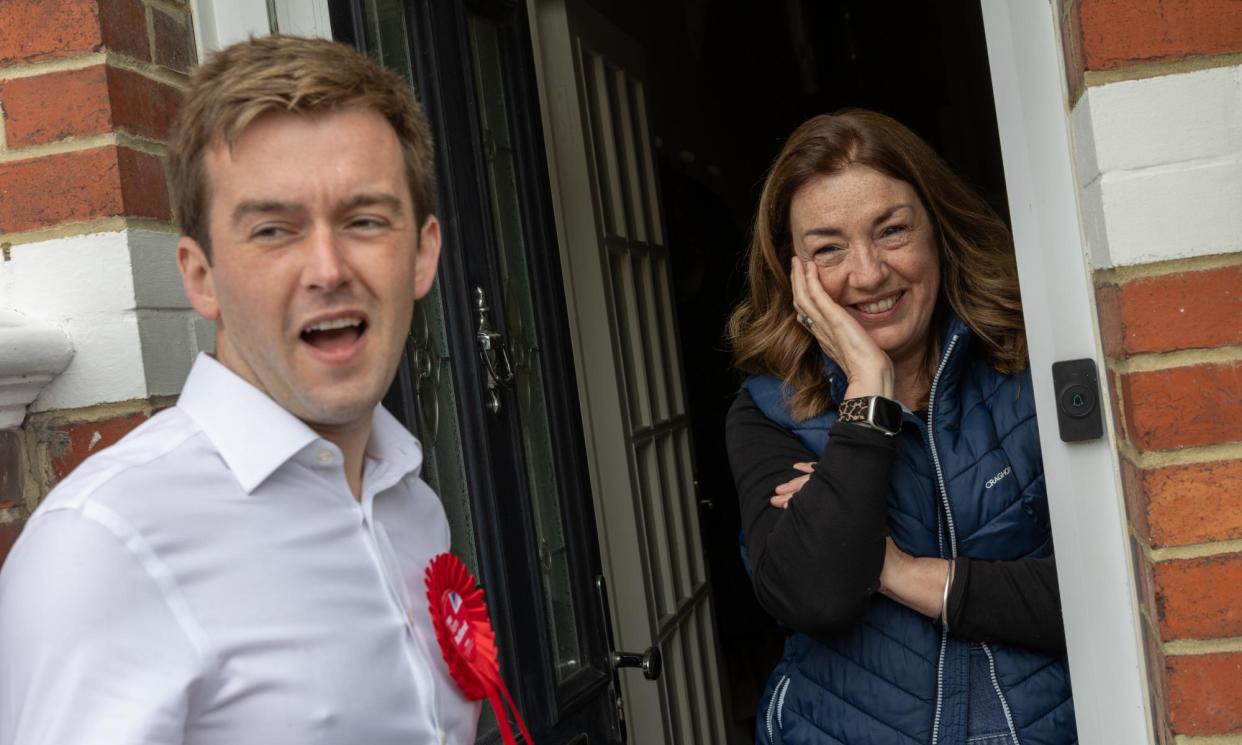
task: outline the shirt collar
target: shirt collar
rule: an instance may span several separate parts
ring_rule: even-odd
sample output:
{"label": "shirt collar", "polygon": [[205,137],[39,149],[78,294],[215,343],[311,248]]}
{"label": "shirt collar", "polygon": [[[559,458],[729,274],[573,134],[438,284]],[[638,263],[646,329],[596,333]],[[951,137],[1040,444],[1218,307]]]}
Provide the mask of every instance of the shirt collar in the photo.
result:
{"label": "shirt collar", "polygon": [[423,458],[420,442],[396,418],[381,405],[377,405],[374,412],[371,431],[366,451],[367,457],[393,464],[405,472],[419,472]]}
{"label": "shirt collar", "polygon": [[[197,423],[247,493],[251,493],[274,472],[310,444],[321,439],[315,431],[260,390],[209,355],[200,353],[185,383],[177,406]],[[417,440],[390,414],[377,404],[366,452],[369,457],[393,463],[405,472],[417,471],[423,459]]]}

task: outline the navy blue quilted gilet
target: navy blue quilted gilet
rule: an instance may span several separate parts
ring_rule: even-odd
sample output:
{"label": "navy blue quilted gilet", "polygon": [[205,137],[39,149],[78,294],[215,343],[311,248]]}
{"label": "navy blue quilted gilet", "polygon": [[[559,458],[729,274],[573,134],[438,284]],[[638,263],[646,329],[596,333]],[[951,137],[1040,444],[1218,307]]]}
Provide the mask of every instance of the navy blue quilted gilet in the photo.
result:
{"label": "navy blue quilted gilet", "polygon": [[[888,498],[889,532],[898,546],[911,555],[1001,560],[1048,556],[1052,549],[1043,468],[1029,371],[1005,376],[970,352],[971,333],[956,317],[948,325],[942,358],[932,389],[927,424],[906,412]],[[943,633],[933,621],[878,594],[860,623],[842,634],[814,637],[795,632],[787,638],[784,655],[770,678],[757,714],[757,744],[946,745],[966,742],[969,694],[969,656],[972,643]],[[1021,745],[1068,745],[1077,741],[1066,662],[1030,650],[992,643],[986,647],[996,696],[1000,699],[1012,737]],[[799,436],[814,454],[823,451],[836,411],[795,423],[788,413],[783,383],[770,375],[748,378],[745,387],[763,413]],[[846,385],[839,367],[826,360],[835,400],[841,400]]]}

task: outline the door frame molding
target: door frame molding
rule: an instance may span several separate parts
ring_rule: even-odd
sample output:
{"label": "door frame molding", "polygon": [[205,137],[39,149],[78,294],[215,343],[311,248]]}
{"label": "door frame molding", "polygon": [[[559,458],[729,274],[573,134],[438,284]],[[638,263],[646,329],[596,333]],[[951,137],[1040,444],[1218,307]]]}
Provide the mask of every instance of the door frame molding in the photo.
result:
{"label": "door frame molding", "polygon": [[1066,443],[1059,440],[1051,362],[1088,357],[1105,370],[1073,162],[1067,93],[1056,7],[1052,0],[981,0],[1014,241],[1017,258],[1037,410],[1041,423],[1041,438],[1079,737],[1083,745],[1153,742],[1147,672],[1111,409],[1104,405],[1106,437],[1090,442]]}
{"label": "door frame molding", "polygon": [[[609,590],[617,649],[643,649],[653,642],[658,623],[647,614],[624,613],[620,609],[653,607],[654,602],[644,581],[645,571],[636,570],[647,558],[641,550],[611,540],[614,535],[644,535],[644,525],[634,508],[632,495],[641,487],[629,461],[630,444],[626,437],[625,389],[620,370],[602,362],[621,357],[611,331],[615,325],[608,297],[582,289],[611,286],[599,247],[602,233],[591,151],[582,122],[585,103],[577,83],[579,58],[571,22],[582,24],[589,10],[574,5],[573,0],[527,0],[555,221],[562,248],[560,258],[565,284],[568,316],[592,490],[602,572]],[[666,742],[663,719],[668,715],[658,686],[633,674],[622,674],[621,684],[630,742],[658,745]]]}

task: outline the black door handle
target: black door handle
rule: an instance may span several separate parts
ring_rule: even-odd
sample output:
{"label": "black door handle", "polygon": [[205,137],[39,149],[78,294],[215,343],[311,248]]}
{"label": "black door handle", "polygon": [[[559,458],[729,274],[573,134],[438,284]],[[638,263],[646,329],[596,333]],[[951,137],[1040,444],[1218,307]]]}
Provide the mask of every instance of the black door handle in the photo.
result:
{"label": "black door handle", "polygon": [[658,647],[652,645],[642,654],[622,652],[612,652],[610,657],[613,670],[629,667],[641,669],[645,678],[650,681],[658,680],[662,672],[662,655]]}

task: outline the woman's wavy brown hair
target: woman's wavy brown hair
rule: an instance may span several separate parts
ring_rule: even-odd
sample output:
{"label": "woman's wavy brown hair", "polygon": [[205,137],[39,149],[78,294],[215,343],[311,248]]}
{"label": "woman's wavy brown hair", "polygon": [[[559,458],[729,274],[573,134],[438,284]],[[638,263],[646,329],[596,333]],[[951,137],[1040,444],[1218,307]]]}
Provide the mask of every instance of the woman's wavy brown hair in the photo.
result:
{"label": "woman's wavy brown hair", "polygon": [[[747,295],[730,316],[727,329],[736,368],[751,374],[771,374],[783,380],[791,392],[790,412],[799,421],[816,415],[834,406],[818,343],[796,320],[789,274],[793,247],[789,216],[793,196],[812,178],[837,173],[852,165],[863,165],[912,186],[936,227],[941,274],[939,307],[946,303],[984,343],[986,358],[1000,372],[1013,372],[1027,365],[1027,350],[1011,232],[988,204],[951,170],[927,144],[901,123],[876,112],[853,109],[815,117],[802,124],[789,138],[767,174],[754,222],[748,261]],[[935,365],[939,335],[934,329],[929,339],[928,365]]]}

